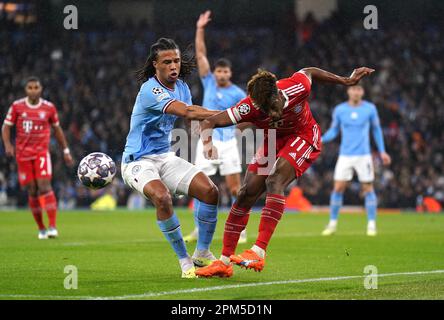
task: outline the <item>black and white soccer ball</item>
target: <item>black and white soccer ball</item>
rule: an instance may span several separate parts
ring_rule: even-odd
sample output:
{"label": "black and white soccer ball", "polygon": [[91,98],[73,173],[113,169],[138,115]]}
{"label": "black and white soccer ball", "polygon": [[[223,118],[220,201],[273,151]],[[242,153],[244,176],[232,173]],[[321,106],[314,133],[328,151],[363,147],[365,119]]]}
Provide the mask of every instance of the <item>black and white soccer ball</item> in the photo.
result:
{"label": "black and white soccer ball", "polygon": [[94,152],[84,157],[80,162],[77,173],[79,179],[83,185],[91,189],[97,190],[102,188],[106,186],[111,183],[116,173],[116,166],[114,161],[107,155],[103,153],[98,152]]}

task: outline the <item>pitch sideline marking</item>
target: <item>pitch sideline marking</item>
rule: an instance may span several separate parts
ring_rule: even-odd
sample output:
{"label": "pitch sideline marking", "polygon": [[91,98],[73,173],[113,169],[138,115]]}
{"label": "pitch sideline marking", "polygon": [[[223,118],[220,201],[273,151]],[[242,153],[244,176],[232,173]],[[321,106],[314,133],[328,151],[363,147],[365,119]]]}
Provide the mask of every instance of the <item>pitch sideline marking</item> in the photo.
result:
{"label": "pitch sideline marking", "polygon": [[[357,275],[353,276],[325,277],[319,278],[305,279],[289,280],[279,281],[261,282],[244,284],[216,286],[203,288],[182,289],[180,290],[157,292],[151,292],[134,295],[114,296],[104,297],[82,296],[73,296],[29,295],[12,295],[0,294],[0,297],[7,298],[24,298],[63,299],[99,300],[115,300],[136,299],[152,297],[157,297],[169,295],[196,293],[232,289],[261,286],[279,285],[286,284],[294,284],[315,282],[336,281],[342,280],[357,279],[366,277],[368,275]],[[403,276],[416,275],[439,274],[444,273],[444,270],[433,270],[429,271],[405,272],[378,274],[378,277]]]}
{"label": "pitch sideline marking", "polygon": [[[154,239],[140,239],[126,240],[96,241],[90,241],[64,242],[59,243],[62,246],[70,246],[74,247],[79,246],[85,246],[101,244],[101,245],[128,244],[145,244],[161,242],[164,243],[166,239],[162,238],[158,238]],[[292,238],[315,237],[319,237],[322,235],[318,232],[305,232],[296,234],[290,233],[286,233],[280,234],[275,236],[275,238]],[[339,236],[360,236],[367,237],[364,232],[341,232]],[[224,238],[221,236],[214,236],[212,240],[221,240]],[[390,234],[388,235],[401,234],[390,232],[390,233],[384,232],[385,235]]]}

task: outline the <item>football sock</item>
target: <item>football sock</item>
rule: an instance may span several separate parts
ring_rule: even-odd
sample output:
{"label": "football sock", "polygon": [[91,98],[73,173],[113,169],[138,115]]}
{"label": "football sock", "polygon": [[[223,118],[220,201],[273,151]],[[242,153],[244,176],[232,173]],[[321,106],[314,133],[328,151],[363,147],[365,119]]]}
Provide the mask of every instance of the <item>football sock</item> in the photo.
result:
{"label": "football sock", "polygon": [[374,191],[373,191],[365,194],[365,206],[367,213],[368,221],[375,221],[376,217],[377,207],[377,197]]}
{"label": "football sock", "polygon": [[193,254],[193,258],[197,257],[210,259],[214,259],[214,255],[207,249],[203,250],[199,250],[197,248]]}
{"label": "football sock", "polygon": [[39,230],[43,230],[46,229],[46,228],[43,222],[43,218],[42,211],[38,197],[34,197],[28,196],[28,200],[29,206],[33,215],[34,219],[36,222],[38,226]]}
{"label": "football sock", "polygon": [[[236,201],[237,197],[233,196],[231,196],[231,205],[234,205],[235,201]],[[246,237],[246,228],[244,228],[244,229],[241,233],[243,232],[244,237]]]}
{"label": "football sock", "polygon": [[197,214],[198,230],[197,250],[204,250],[209,249],[210,244],[211,244],[216,227],[217,221],[217,205],[208,204],[200,201]]}
{"label": "football sock", "polygon": [[280,220],[283,214],[285,207],[285,198],[283,195],[267,193],[266,198],[265,206],[262,211],[260,223],[259,228],[259,234],[255,245],[265,250],[267,247],[276,227]]}
{"label": "football sock", "polygon": [[50,191],[47,193],[39,196],[39,200],[41,208],[45,209],[47,213],[49,221],[49,226],[50,228],[54,228],[56,227],[57,205],[57,201],[55,195],[53,191]]}
{"label": "football sock", "polygon": [[252,245],[254,246],[250,249],[253,251],[260,257],[263,258],[265,258],[265,250],[261,248],[256,245]]}
{"label": "football sock", "polygon": [[222,256],[228,257],[234,254],[241,232],[245,229],[249,219],[249,214],[250,208],[243,208],[239,207],[235,204],[233,204],[230,211],[228,218],[225,224],[225,227],[223,241],[223,245]]}
{"label": "football sock", "polygon": [[193,203],[193,212],[195,227],[195,231],[199,230],[198,229],[199,224],[198,219],[198,212],[200,205],[201,202],[198,199],[194,198]]}
{"label": "football sock", "polygon": [[229,257],[227,256],[221,255],[220,259],[225,265],[229,265],[231,261]]}
{"label": "football sock", "polygon": [[165,237],[170,243],[172,247],[179,259],[183,259],[189,257],[186,248],[185,243],[183,240],[180,227],[179,220],[174,212],[173,215],[169,218],[167,220],[157,221],[159,227]]}
{"label": "football sock", "polygon": [[332,226],[332,221],[337,221],[340,209],[343,203],[343,193],[336,192],[332,192],[330,198],[330,223]]}
{"label": "football sock", "polygon": [[182,271],[187,271],[193,267],[194,267],[194,265],[192,259],[189,257],[184,257],[186,258],[179,259],[179,263]]}

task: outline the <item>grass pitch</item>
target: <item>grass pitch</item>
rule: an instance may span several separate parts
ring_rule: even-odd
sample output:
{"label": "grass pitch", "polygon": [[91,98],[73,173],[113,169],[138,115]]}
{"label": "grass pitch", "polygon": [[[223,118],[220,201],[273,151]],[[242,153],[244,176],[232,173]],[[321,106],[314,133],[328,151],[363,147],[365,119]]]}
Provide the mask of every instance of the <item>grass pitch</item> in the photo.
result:
{"label": "grass pitch", "polygon": [[[61,237],[54,240],[37,240],[37,232],[30,211],[0,212],[0,299],[444,299],[444,215],[380,215],[378,219],[378,237],[370,238],[365,235],[366,216],[345,214],[340,217],[338,234],[331,237],[319,236],[328,219],[326,214],[285,214],[269,246],[265,269],[261,274],[235,267],[234,277],[227,279],[181,279],[179,265],[172,250],[157,227],[153,210],[134,212],[121,210],[110,212],[70,211],[59,212],[58,226]],[[379,274],[377,289],[367,290],[364,286],[364,268],[367,264],[376,266]],[[75,265],[78,271],[78,289],[64,289],[64,280],[67,275],[64,271],[66,265]],[[248,244],[239,246],[238,251],[250,247],[256,237],[260,214],[252,214],[248,228]],[[212,250],[219,257],[222,244],[222,235],[226,214],[221,212]],[[193,228],[193,214],[187,210],[177,210],[185,234]],[[192,254],[194,245],[187,250]]]}

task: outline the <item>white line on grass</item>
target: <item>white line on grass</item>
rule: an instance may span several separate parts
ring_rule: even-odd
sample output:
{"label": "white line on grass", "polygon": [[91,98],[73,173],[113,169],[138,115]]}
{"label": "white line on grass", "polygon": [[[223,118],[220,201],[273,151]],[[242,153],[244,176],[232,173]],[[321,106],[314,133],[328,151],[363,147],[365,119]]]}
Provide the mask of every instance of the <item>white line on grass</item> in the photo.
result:
{"label": "white line on grass", "polygon": [[[61,242],[60,245],[65,246],[70,246],[74,247],[78,246],[101,245],[129,244],[147,244],[156,242],[160,242],[164,243],[166,239],[162,238],[148,239],[119,240],[105,241],[87,241],[65,242]],[[297,234],[291,233],[283,233],[276,236],[275,238],[283,238],[314,237],[321,237],[321,234],[318,232],[306,232]],[[365,232],[341,232],[339,236],[362,236],[368,238],[365,234]],[[212,240],[222,240],[222,237],[214,236]],[[391,235],[394,233],[390,233]]]}
{"label": "white line on grass", "polygon": [[[260,282],[243,284],[215,286],[211,287],[185,289],[169,291],[155,292],[149,292],[141,294],[117,296],[100,297],[88,296],[64,296],[42,295],[34,295],[18,294],[16,295],[0,294],[0,298],[12,298],[35,299],[71,299],[94,300],[117,300],[136,299],[158,297],[172,295],[207,292],[231,289],[235,289],[251,287],[277,285],[294,284],[316,282],[336,281],[363,278],[368,275],[356,275],[354,276],[349,276],[329,277],[306,279],[287,280],[281,281]],[[441,274],[444,273],[444,270],[433,270],[429,271],[405,272],[378,274],[378,277],[407,276],[416,275]]]}

